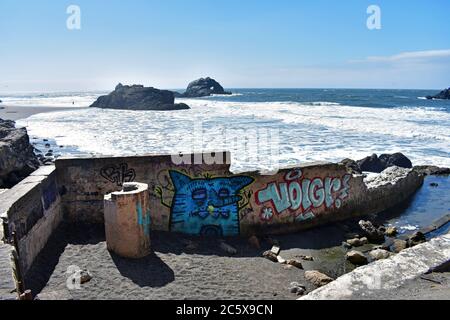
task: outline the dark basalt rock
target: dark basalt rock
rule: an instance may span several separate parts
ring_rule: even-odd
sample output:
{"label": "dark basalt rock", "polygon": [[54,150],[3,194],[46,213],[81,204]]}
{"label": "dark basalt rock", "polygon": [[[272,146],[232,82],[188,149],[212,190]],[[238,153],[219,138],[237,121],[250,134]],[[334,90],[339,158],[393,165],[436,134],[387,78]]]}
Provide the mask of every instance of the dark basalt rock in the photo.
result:
{"label": "dark basalt rock", "polygon": [[397,166],[397,167],[410,169],[413,167],[412,163],[406,156],[401,153],[391,154],[393,155],[384,154],[379,157],[375,154],[371,156],[361,160],[357,161],[357,165],[358,165],[361,171],[368,172],[381,173],[386,169],[390,167]]}
{"label": "dark basalt rock", "polygon": [[385,238],[384,231],[379,227],[375,226],[372,222],[368,221],[361,220],[359,223],[360,228],[361,228],[364,233],[364,234],[371,243],[377,243],[381,244],[385,242]]}
{"label": "dark basalt rock", "polygon": [[394,166],[398,166],[397,167],[410,169],[413,168],[412,162],[404,155],[401,153],[396,153],[391,155],[387,154],[382,154],[379,158],[382,162],[386,164],[386,168]]}
{"label": "dark basalt rock", "polygon": [[438,94],[434,96],[429,96],[425,97],[429,100],[440,99],[446,100],[450,99],[450,88],[449,88],[442,91]]}
{"label": "dark basalt rock", "polygon": [[345,159],[340,162],[340,163],[346,167],[348,173],[353,174],[362,174],[362,171],[357,162],[351,159]]}
{"label": "dark basalt rock", "polygon": [[111,94],[99,97],[90,107],[109,109],[136,110],[154,110],[159,111],[178,110],[189,109],[189,106],[183,103],[175,104],[175,98],[173,92],[166,90],[161,90],[151,87],[145,87],[141,85],[126,86],[119,84]]}
{"label": "dark basalt rock", "polygon": [[30,143],[26,128],[15,128],[15,121],[4,120],[0,119],[0,188],[10,188],[22,180],[39,167],[39,162],[34,152],[34,148]]}
{"label": "dark basalt rock", "polygon": [[194,81],[189,84],[187,89],[183,96],[186,97],[204,97],[209,96],[213,94],[226,95],[231,95],[232,93],[224,90],[224,89],[218,82],[211,78],[207,77],[208,78],[202,78]]}
{"label": "dark basalt rock", "polygon": [[361,160],[357,161],[357,163],[361,170],[365,172],[369,172],[380,173],[386,169],[386,167],[384,163],[380,160],[376,154]]}

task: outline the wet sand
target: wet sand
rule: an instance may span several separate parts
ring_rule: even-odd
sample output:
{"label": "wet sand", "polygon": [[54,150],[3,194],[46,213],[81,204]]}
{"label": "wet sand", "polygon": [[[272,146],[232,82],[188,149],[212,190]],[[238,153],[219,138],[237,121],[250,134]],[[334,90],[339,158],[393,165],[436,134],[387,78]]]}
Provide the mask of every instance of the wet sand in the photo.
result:
{"label": "wet sand", "polygon": [[81,109],[78,107],[73,108],[69,107],[30,107],[8,106],[0,104],[0,119],[7,120],[14,120],[14,121],[27,118],[33,115],[41,113],[52,112],[65,111],[77,109]]}
{"label": "wet sand", "polygon": [[[300,261],[299,255],[314,256],[314,261],[302,261],[305,270],[318,270],[335,278],[355,268],[345,260],[346,249],[341,246],[346,229],[343,225],[337,224],[296,234],[274,237],[270,239],[261,239],[261,249],[250,247],[246,238],[226,239],[227,243],[237,249],[238,254],[231,256],[225,253],[220,247],[218,239],[191,237],[184,235],[161,232],[152,232],[152,246],[155,253],[146,258],[138,260],[123,259],[109,252],[106,247],[103,226],[61,226],[54,234],[28,274],[26,284],[40,299],[107,300],[115,299],[124,300],[149,299],[153,300],[170,299],[181,300],[190,299],[197,300],[201,299],[212,300],[218,299],[233,300],[241,299],[284,300],[296,300],[298,296],[290,292],[289,287],[293,281],[306,286],[308,293],[316,288],[304,279],[304,270],[272,262],[262,257],[262,253],[271,248],[271,240],[278,240],[282,249],[281,256],[286,259],[296,259]],[[77,290],[69,290],[66,283],[70,275],[66,272],[70,266],[76,266],[82,269],[88,269],[94,278]],[[188,243],[194,243],[196,248],[187,248]]]}

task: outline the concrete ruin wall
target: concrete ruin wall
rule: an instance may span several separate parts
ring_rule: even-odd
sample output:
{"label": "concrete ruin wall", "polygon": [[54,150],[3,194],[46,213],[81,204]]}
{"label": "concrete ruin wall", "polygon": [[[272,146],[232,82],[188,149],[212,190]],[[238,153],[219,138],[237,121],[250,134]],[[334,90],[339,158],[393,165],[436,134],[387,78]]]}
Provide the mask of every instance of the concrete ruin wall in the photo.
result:
{"label": "concrete ruin wall", "polygon": [[[413,172],[397,184],[387,184],[379,188],[368,188],[361,177],[350,176],[343,165],[326,163],[314,164],[284,169],[273,175],[262,175],[256,172],[237,174],[231,174],[229,165],[223,164],[208,165],[206,158],[202,165],[194,164],[174,165],[171,156],[144,156],[140,157],[69,159],[56,160],[57,177],[62,199],[62,210],[67,220],[77,222],[103,223],[103,199],[105,194],[120,190],[124,182],[139,182],[149,184],[151,219],[152,230],[170,231],[198,235],[202,234],[230,236],[260,234],[271,234],[293,232],[330,222],[380,212],[399,203],[409,197],[422,184],[423,179]],[[214,155],[219,159],[230,159],[228,152]],[[191,155],[192,163],[202,157],[202,155]]]}
{"label": "concrete ruin wall", "polygon": [[[228,164],[211,164],[211,158],[203,158],[203,165],[190,164],[175,165],[171,156],[144,156],[140,157],[67,159],[57,160],[56,166],[42,167],[12,189],[0,194],[0,219],[4,228],[0,228],[0,272],[7,270],[8,258],[13,241],[12,232],[17,234],[21,271],[26,274],[56,228],[64,220],[70,222],[104,223],[104,195],[121,190],[125,182],[141,182],[149,185],[150,209],[151,221],[145,222],[151,229],[199,235],[237,236],[241,235],[289,233],[327,223],[380,212],[407,199],[423,184],[423,178],[412,171],[404,170],[402,177],[394,181],[390,178],[391,172],[370,183],[365,183],[362,176],[355,176],[348,174],[345,167],[337,164],[319,163],[284,169],[273,175],[262,175],[257,172],[232,174]],[[230,160],[228,153],[217,153],[215,159]],[[190,155],[191,161],[202,159],[203,155]],[[1,287],[9,287],[11,278],[7,283],[0,283]]]}
{"label": "concrete ruin wall", "polygon": [[54,166],[47,166],[39,169],[13,188],[0,195],[0,218],[5,224],[7,230],[3,230],[5,242],[13,243],[12,232],[16,233],[19,246],[19,256],[22,272],[25,273],[29,270],[34,260],[46,244],[52,233],[62,220],[62,216],[60,208],[60,199],[56,174]]}

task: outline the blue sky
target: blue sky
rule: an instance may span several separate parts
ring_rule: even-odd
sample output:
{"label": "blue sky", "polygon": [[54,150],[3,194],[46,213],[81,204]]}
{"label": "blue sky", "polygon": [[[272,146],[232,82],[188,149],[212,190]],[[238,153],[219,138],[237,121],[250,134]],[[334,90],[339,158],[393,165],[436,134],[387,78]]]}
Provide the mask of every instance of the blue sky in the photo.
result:
{"label": "blue sky", "polygon": [[[118,82],[143,84],[163,88],[183,88],[192,80],[202,76],[213,76],[228,88],[245,87],[276,87],[399,88],[442,88],[450,86],[450,0],[371,0],[313,0],[229,0],[225,1],[205,0],[27,0],[0,0],[0,91],[56,91],[112,89]],[[377,4],[381,9],[382,30],[369,30],[366,26],[367,6]],[[67,30],[67,7],[74,4],[81,8],[81,30]]]}

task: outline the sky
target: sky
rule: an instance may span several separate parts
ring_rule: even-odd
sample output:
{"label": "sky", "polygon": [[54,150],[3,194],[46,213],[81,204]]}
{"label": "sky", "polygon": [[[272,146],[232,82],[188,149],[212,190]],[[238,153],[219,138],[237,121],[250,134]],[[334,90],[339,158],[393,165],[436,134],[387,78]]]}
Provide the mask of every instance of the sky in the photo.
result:
{"label": "sky", "polygon": [[[450,86],[450,0],[347,0],[343,1],[325,0],[131,0],[0,0],[0,92],[33,91],[39,92],[91,90],[112,90],[117,83],[140,84],[162,88],[185,88],[189,82],[200,77],[211,76],[228,88],[406,88],[439,89]],[[381,11],[381,29],[370,30],[367,26],[368,15],[367,10],[370,5],[377,5]],[[74,21],[67,9],[71,4],[80,7],[80,29],[68,29],[67,20]]]}

